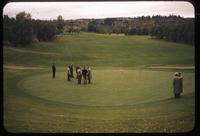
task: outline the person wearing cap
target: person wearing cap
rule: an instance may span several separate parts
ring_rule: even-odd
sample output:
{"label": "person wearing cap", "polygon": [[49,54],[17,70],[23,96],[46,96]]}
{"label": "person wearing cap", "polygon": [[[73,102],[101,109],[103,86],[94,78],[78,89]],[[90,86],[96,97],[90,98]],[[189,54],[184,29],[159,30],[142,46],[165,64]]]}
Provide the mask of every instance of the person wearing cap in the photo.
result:
{"label": "person wearing cap", "polygon": [[175,98],[179,98],[181,93],[183,92],[183,79],[180,72],[175,72],[173,82],[173,86],[174,96]]}

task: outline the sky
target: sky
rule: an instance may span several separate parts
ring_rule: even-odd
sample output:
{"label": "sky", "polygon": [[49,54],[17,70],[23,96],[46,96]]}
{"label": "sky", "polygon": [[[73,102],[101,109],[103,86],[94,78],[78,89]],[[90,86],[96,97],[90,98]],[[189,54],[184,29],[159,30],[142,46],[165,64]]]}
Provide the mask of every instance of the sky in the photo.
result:
{"label": "sky", "polygon": [[10,17],[15,17],[17,13],[24,11],[31,14],[32,18],[37,19],[46,20],[50,20],[57,19],[57,16],[60,15],[66,20],[72,19],[89,18],[97,18],[118,17],[132,17],[145,16],[150,15],[148,16],[157,15],[162,15],[166,16],[171,15],[179,15],[182,17],[194,17],[194,8],[192,4],[188,2],[177,2],[171,1],[165,2],[167,1],[147,2],[129,2],[107,2],[103,1],[105,2],[11,2],[6,4],[3,9],[3,15],[7,15]]}

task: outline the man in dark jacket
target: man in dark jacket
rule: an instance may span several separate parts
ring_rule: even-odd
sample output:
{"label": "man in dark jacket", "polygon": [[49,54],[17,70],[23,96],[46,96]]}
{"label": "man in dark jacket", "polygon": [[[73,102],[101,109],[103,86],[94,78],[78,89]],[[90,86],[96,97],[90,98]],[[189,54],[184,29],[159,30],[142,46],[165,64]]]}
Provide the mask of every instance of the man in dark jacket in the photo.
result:
{"label": "man in dark jacket", "polygon": [[55,64],[53,62],[52,69],[52,77],[55,78],[56,68]]}
{"label": "man in dark jacket", "polygon": [[175,98],[179,98],[181,93],[183,92],[183,79],[180,72],[178,73],[179,72],[175,72],[175,75],[173,81],[173,86],[174,96]]}
{"label": "man in dark jacket", "polygon": [[73,71],[73,65],[71,64],[70,66],[71,78],[74,78]]}
{"label": "man in dark jacket", "polygon": [[88,65],[87,70],[87,78],[89,85],[91,83],[92,75],[91,69]]}
{"label": "man in dark jacket", "polygon": [[84,84],[87,84],[87,70],[84,65],[82,72],[83,77],[84,81]]}

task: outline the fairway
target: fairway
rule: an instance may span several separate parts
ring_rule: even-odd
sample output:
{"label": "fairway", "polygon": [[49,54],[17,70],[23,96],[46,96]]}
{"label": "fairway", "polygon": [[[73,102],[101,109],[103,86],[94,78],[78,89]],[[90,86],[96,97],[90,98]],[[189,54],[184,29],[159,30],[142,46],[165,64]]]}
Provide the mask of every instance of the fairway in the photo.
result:
{"label": "fairway", "polygon": [[[80,32],[82,33],[73,35],[67,34],[58,35],[52,42],[41,42],[35,43],[26,48],[18,47],[19,48],[4,46],[4,84],[4,126],[7,131],[12,132],[109,132],[134,132],[138,133],[145,132],[187,132],[193,129],[194,125],[195,97],[194,54],[194,47],[187,45],[152,39],[147,36],[136,36],[112,35],[89,33]],[[92,69],[92,83],[87,85],[78,85],[76,78],[69,82],[67,81],[66,68],[68,64],[79,65],[89,65]],[[183,93],[181,99],[174,99],[172,81],[176,71],[182,72],[183,78]],[[51,67],[53,61],[56,65],[57,70],[55,79],[52,78]]]}

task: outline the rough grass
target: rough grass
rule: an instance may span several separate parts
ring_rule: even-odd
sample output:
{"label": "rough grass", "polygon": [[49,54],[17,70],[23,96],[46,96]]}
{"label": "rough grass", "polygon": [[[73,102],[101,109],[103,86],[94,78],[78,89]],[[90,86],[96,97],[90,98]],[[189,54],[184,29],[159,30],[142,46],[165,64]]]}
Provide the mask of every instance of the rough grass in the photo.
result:
{"label": "rough grass", "polygon": [[180,44],[169,42],[162,41],[158,41],[147,36],[118,36],[106,35],[90,33],[82,33],[78,35],[60,35],[52,42],[41,42],[26,48],[15,49],[17,48],[4,47],[4,62],[12,64],[38,65],[38,66],[42,65],[47,66],[51,65],[53,61],[59,66],[65,66],[70,63],[83,65],[84,64],[89,65],[95,67],[109,67],[134,67],[138,66],[140,67],[149,64],[194,64],[194,47],[187,45]]}

